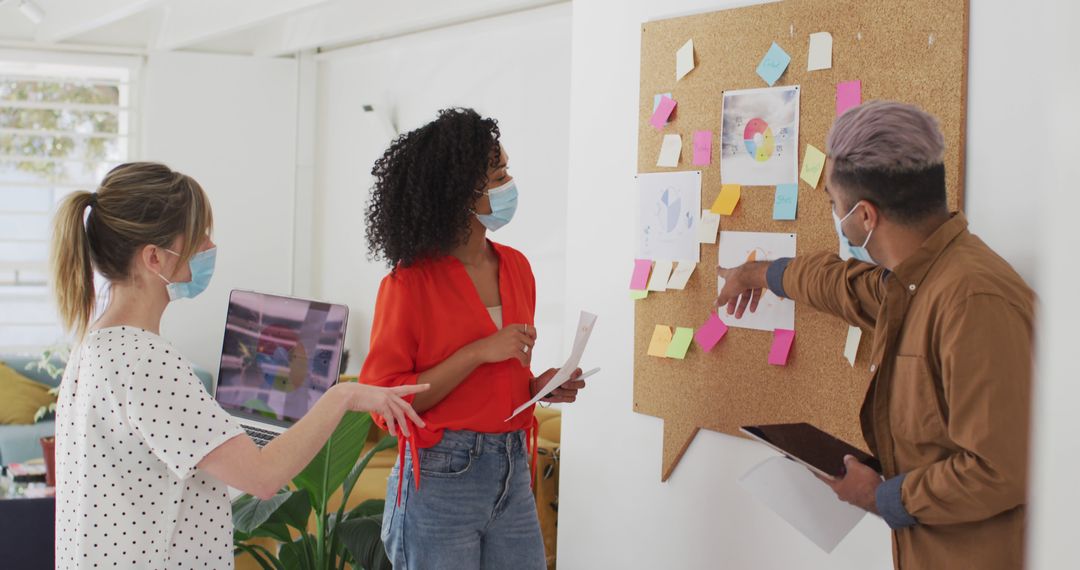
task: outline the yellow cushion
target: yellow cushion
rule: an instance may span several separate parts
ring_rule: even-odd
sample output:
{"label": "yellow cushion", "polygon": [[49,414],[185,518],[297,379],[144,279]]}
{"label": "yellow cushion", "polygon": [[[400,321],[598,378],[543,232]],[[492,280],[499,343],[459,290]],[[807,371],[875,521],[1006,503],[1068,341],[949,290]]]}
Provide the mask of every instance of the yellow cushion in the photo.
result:
{"label": "yellow cushion", "polygon": [[6,365],[0,363],[0,424],[4,425],[15,424],[32,424],[34,416],[38,409],[51,403],[53,399],[48,393],[48,387],[27,378],[18,373]]}

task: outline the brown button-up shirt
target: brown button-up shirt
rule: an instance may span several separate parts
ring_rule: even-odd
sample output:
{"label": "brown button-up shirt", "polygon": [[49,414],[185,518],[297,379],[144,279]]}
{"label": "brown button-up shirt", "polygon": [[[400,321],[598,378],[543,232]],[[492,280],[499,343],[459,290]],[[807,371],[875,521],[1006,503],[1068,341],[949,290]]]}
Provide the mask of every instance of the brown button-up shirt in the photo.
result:
{"label": "brown button-up shirt", "polygon": [[968,230],[965,217],[958,213],[936,230],[915,253],[890,272],[879,267],[825,253],[792,259],[783,274],[784,293],[795,301],[835,315],[856,326],[874,331],[868,391],[861,412],[862,431],[870,448],[881,461],[886,479],[903,476],[900,496],[905,509],[918,523],[893,532],[894,563],[897,569],[1016,569],[1022,567],[1033,341],[1034,294],[1011,266]]}

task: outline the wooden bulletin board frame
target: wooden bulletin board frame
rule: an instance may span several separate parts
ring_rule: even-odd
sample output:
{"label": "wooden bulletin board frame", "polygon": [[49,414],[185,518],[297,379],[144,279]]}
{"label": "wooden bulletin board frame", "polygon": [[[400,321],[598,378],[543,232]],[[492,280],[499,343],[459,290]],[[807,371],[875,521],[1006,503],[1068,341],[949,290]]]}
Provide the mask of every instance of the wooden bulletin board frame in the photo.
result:
{"label": "wooden bulletin board frame", "polygon": [[[768,87],[754,70],[774,40],[791,56],[791,64],[775,85],[801,85],[799,163],[808,143],[824,151],[826,134],[835,117],[835,85],[841,81],[861,79],[863,100],[890,99],[917,104],[938,118],[946,139],[945,159],[950,208],[962,208],[964,174],[968,30],[968,0],[789,0],[780,2],[644,23],[641,30],[638,167],[639,173],[702,169],[702,206],[708,208],[719,193],[721,107],[724,90]],[[698,328],[705,322],[715,297],[717,245],[702,244],[701,261],[685,290],[654,293],[635,303],[634,411],[664,419],[662,479],[666,481],[700,428],[736,435],[743,424],[807,421],[865,448],[857,417],[871,375],[862,351],[853,369],[843,357],[847,323],[805,307],[796,307],[796,341],[787,367],[767,365],[772,333],[735,328],[708,354],[693,344],[684,361],[646,356],[655,324]],[[722,218],[721,230],[797,233],[797,252],[835,251],[838,243],[822,181],[816,190],[800,180],[797,221],[772,220],[773,187],[743,187],[740,203],[732,216]],[[834,36],[832,69],[806,72],[809,33],[828,31]],[[678,103],[673,120],[660,132],[649,124],[654,94],[670,92]],[[656,167],[663,134],[679,133],[684,143],[678,169]],[[713,155],[709,167],[692,166],[692,133],[698,130],[713,130]],[[680,81],[675,80],[675,52],[690,38],[694,39],[696,68]],[[863,349],[871,345],[870,331],[864,331]]]}

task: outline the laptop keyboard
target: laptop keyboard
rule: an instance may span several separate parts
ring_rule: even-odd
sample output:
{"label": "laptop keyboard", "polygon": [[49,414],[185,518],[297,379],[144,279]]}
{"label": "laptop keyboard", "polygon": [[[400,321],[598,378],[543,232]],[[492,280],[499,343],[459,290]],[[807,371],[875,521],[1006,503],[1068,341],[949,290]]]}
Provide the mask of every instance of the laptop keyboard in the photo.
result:
{"label": "laptop keyboard", "polygon": [[280,434],[274,432],[248,425],[244,425],[243,427],[258,447],[262,448],[263,447]]}

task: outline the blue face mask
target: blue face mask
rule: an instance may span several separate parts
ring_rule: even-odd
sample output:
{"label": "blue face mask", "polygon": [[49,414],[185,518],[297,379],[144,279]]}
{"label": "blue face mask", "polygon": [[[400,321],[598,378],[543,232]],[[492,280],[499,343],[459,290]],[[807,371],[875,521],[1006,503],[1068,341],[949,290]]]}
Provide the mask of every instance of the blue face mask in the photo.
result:
{"label": "blue face mask", "polygon": [[486,192],[488,196],[491,209],[491,214],[475,214],[481,223],[490,231],[496,231],[510,222],[516,211],[518,199],[518,193],[515,181],[512,180],[501,186]]}
{"label": "blue face mask", "polygon": [[[187,282],[171,282],[159,273],[158,276],[165,282],[170,301],[174,301],[183,298],[194,298],[204,291],[209,285],[214,272],[216,259],[216,247],[196,253],[188,261],[191,272],[191,280]],[[166,249],[170,253],[179,256],[176,252]]]}
{"label": "blue face mask", "polygon": [[841,251],[843,251],[845,246],[854,258],[863,262],[877,265],[877,263],[870,255],[866,247],[870,240],[874,230],[870,231],[864,242],[861,246],[855,246],[851,244],[844,234],[841,225],[863,202],[859,202],[841,219],[833,210],[832,214],[834,219],[835,230],[839,237]]}

